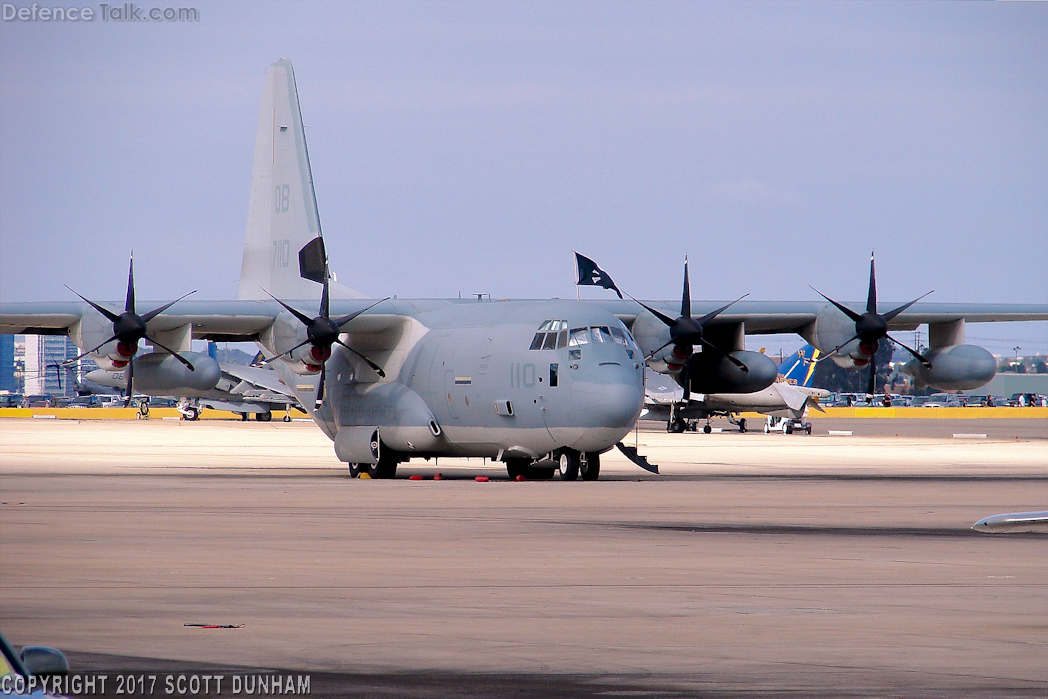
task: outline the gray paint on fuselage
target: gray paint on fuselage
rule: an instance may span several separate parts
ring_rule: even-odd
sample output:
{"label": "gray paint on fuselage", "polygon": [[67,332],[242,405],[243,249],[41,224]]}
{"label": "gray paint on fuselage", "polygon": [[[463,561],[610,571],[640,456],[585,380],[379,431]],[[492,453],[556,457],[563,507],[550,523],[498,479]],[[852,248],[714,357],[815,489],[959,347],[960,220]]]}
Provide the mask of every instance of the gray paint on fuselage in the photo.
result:
{"label": "gray paint on fuselage", "polygon": [[[444,432],[439,454],[495,457],[502,450],[509,456],[540,456],[561,446],[586,451],[605,451],[628,432],[640,411],[643,397],[641,352],[618,343],[592,343],[578,347],[580,358],[569,360],[569,349],[529,350],[536,331],[545,320],[566,320],[569,327],[618,325],[616,317],[592,304],[553,300],[548,301],[453,304],[416,314],[414,319],[430,329],[414,345],[396,380],[415,392],[425,403]],[[342,349],[328,363],[329,396],[318,418],[330,423],[325,431],[331,434],[343,426],[382,424],[363,420],[396,420],[396,415],[338,413],[330,406],[351,390],[361,367]],[[497,414],[495,401],[509,401],[513,407],[513,416]],[[557,386],[550,386],[551,365],[557,365]]]}

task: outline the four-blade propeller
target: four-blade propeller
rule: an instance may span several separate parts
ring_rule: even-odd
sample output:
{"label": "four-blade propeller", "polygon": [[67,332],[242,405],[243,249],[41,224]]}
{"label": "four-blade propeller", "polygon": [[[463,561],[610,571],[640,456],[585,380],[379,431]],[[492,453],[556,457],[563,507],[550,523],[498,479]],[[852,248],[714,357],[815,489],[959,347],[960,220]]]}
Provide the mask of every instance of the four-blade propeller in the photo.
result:
{"label": "four-blade propeller", "polygon": [[68,366],[91,354],[112,341],[118,340],[117,354],[126,359],[127,386],[126,391],[125,408],[130,404],[133,394],[133,357],[137,353],[139,340],[145,339],[155,346],[169,353],[191,371],[195,371],[194,365],[171,349],[149,336],[146,325],[154,318],[195,291],[190,292],[173,301],[141,315],[136,314],[133,263],[133,251],[129,267],[127,292],[124,313],[117,314],[88,299],[69,287],[67,288],[111,321],[113,325],[113,335],[93,348],[64,363]]}
{"label": "four-blade propeller", "polygon": [[320,377],[317,390],[315,409],[319,409],[323,399],[326,379],[326,361],[331,356],[332,346],[337,344],[357,356],[380,376],[384,378],[386,374],[381,367],[370,359],[341,340],[340,335],[344,326],[357,317],[390,297],[383,298],[356,312],[337,318],[330,318],[329,279],[326,256],[321,245],[324,263],[323,287],[318,316],[311,318],[289,305],[263,288],[262,290],[297,318],[306,328],[306,340],[286,351],[265,361],[264,365],[283,357],[306,345],[311,345],[307,364],[320,365]]}
{"label": "four-blade propeller", "polygon": [[859,314],[815,289],[810,287],[837,308],[855,323],[855,334],[829,354],[834,354],[850,343],[856,340],[860,340],[860,351],[870,356],[870,371],[867,389],[869,395],[875,394],[876,384],[876,352],[880,338],[885,338],[903,348],[928,368],[932,367],[931,362],[921,354],[888,334],[888,323],[911,306],[933,292],[929,292],[882,315],[877,312],[877,296],[874,255],[871,250],[871,255],[868,296],[865,313]]}
{"label": "four-blade propeller", "polygon": [[737,302],[743,299],[745,295],[699,318],[692,317],[690,284],[689,277],[689,264],[686,257],[684,271],[684,278],[680,317],[673,319],[631,296],[630,297],[670,328],[670,340],[650,353],[649,360],[669,345],[674,345],[673,356],[683,366],[683,402],[690,400],[690,374],[689,361],[694,351],[694,347],[698,345],[718,353],[730,361],[742,371],[748,374],[749,370],[745,364],[706,339],[703,335],[705,325]]}

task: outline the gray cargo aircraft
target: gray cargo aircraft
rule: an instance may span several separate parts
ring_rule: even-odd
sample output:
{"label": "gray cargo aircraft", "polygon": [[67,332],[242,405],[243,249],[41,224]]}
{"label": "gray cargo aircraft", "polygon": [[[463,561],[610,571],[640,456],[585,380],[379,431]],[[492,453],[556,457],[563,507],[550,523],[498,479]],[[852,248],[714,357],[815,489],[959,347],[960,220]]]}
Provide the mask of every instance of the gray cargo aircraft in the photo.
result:
{"label": "gray cargo aircraft", "polygon": [[[773,360],[745,349],[745,334],[797,332],[841,364],[865,365],[888,330],[906,330],[928,322],[930,344],[919,370],[925,383],[945,388],[967,388],[987,383],[996,369],[993,357],[984,349],[964,344],[964,321],[1048,320],[1048,305],[952,304],[913,303],[878,316],[872,277],[866,315],[857,314],[834,302],[691,302],[687,271],[680,305],[663,302],[542,300],[496,301],[370,299],[333,281],[328,268],[292,66],[283,58],[267,70],[258,127],[238,300],[153,303],[143,316],[137,312],[131,268],[123,313],[92,301],[0,304],[0,333],[66,334],[105,370],[127,369],[128,390],[134,381],[209,392],[222,376],[214,359],[191,351],[191,340],[256,341],[296,397],[334,443],[335,453],[356,474],[365,469],[373,477],[392,478],[399,463],[418,457],[461,456],[491,458],[505,463],[510,476],[551,477],[557,469],[565,480],[598,478],[601,456],[629,432],[642,409],[644,365],[673,376],[688,393],[754,393],[770,386],[777,374]],[[155,353],[134,357],[143,338],[154,346]]]}

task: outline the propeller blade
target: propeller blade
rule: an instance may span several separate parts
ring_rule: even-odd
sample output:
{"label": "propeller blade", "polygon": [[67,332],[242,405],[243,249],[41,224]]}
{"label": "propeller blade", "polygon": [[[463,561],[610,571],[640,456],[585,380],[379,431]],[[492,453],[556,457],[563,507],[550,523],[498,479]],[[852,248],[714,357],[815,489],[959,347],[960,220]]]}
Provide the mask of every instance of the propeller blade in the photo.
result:
{"label": "propeller blade", "polygon": [[263,287],[260,287],[263,291],[291,313],[306,326],[310,326],[314,320],[290,306],[276,297]]}
{"label": "propeller blade", "polygon": [[721,313],[748,296],[750,294],[745,294],[734,301],[733,301],[705,315],[699,320],[699,324],[703,325],[717,316]]}
{"label": "propeller blade", "polygon": [[682,399],[685,404],[689,403],[691,394],[690,375],[690,357],[688,361],[685,362],[683,372],[684,385],[683,386],[683,395]]}
{"label": "propeller blade", "polygon": [[135,294],[133,270],[133,251],[132,249],[129,265],[128,285],[125,306],[125,312],[130,313],[135,313]]}
{"label": "propeller blade", "polygon": [[874,252],[871,251],[870,271],[868,295],[866,309],[867,313],[877,313],[877,297],[875,273]]}
{"label": "propeller blade", "polygon": [[671,344],[675,341],[671,338],[668,342],[656,349],[650,354],[645,359],[651,359],[662,350]]}
{"label": "propeller blade", "polygon": [[61,369],[63,366],[63,364],[55,363],[51,363],[53,364],[48,364],[46,368],[54,368],[56,372],[56,377],[59,391],[63,391],[62,380],[62,374]]}
{"label": "propeller blade", "polygon": [[933,364],[928,359],[913,349],[899,341],[890,335],[886,335],[887,339],[898,345],[907,351],[921,362],[926,368],[931,369]]}
{"label": "propeller blade", "polygon": [[883,317],[886,322],[890,321],[914,304],[934,292],[930,291],[920,297],[886,313]]}
{"label": "propeller blade", "polygon": [[847,341],[839,346],[835,349],[828,355],[824,358],[834,355],[838,354],[841,349],[849,344],[854,340],[859,339],[859,335],[857,334],[851,338]]}
{"label": "propeller blade", "polygon": [[133,359],[128,362],[126,370],[127,376],[127,381],[126,398],[124,404],[125,408],[129,407],[133,396],[133,375],[134,371],[133,369],[134,363]]}
{"label": "propeller blade", "polygon": [[106,344],[116,339],[119,336],[114,335],[92,349],[88,350],[74,358],[66,361],[61,364],[64,366],[70,366],[97,350]]}
{"label": "propeller blade", "polygon": [[710,342],[704,338],[700,338],[699,341],[702,346],[707,347],[719,353],[731,362],[736,365],[739,369],[745,373],[749,372],[748,368],[744,363]]}
{"label": "propeller blade", "polygon": [[187,360],[171,349],[160,343],[147,335],[145,338],[147,340],[155,346],[161,348],[187,367],[191,371],[195,371],[195,367]]}
{"label": "propeller blade", "polygon": [[876,391],[876,356],[874,355],[870,360],[870,369],[867,390],[867,394],[871,396],[875,395]]}
{"label": "propeller blade", "polygon": [[831,303],[854,322],[858,322],[861,320],[862,316],[856,313],[850,309],[827,296],[813,287],[809,285],[814,291]]}
{"label": "propeller blade", "polygon": [[689,267],[687,255],[685,261],[681,313],[681,317],[687,318],[691,318],[691,299],[689,275]]}
{"label": "propeller blade", "polygon": [[330,312],[329,283],[325,262],[325,274],[322,289],[322,295],[320,304],[319,315],[324,318],[330,318]]}
{"label": "propeller blade", "polygon": [[321,368],[314,408],[314,411],[319,410],[322,405],[325,385],[326,373],[326,362]]}
{"label": "propeller blade", "polygon": [[66,285],[66,288],[98,311],[112,322],[116,323],[119,318],[119,314],[114,313],[94,302],[88,299]]}
{"label": "propeller blade", "polygon": [[381,367],[364,355],[351,347],[339,339],[336,339],[336,343],[359,357],[381,377],[385,378],[386,374]]}
{"label": "propeller blade", "polygon": [[651,313],[666,325],[671,328],[676,324],[676,320],[669,317],[651,307],[636,299],[631,298]]}
{"label": "propeller blade", "polygon": [[175,300],[149,312],[141,316],[143,322],[147,323],[179,301],[196,292],[196,290],[193,290]]}
{"label": "propeller blade", "polygon": [[362,314],[381,303],[391,298],[392,297],[387,297],[376,302],[361,310],[338,319],[333,322],[340,328]]}
{"label": "propeller blade", "polygon": [[263,367],[274,361],[283,357],[290,354],[299,348],[311,342],[307,339],[299,344],[284,352],[271,358],[264,360],[258,366]]}

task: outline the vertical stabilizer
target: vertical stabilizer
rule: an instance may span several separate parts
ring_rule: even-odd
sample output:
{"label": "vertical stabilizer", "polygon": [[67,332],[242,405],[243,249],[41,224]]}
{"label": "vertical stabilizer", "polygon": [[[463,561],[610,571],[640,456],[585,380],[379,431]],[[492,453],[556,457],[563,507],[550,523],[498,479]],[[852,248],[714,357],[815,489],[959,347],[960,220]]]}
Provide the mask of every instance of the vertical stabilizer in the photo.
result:
{"label": "vertical stabilizer", "polygon": [[248,216],[239,291],[240,299],[268,299],[261,286],[282,299],[302,299],[319,298],[322,288],[311,269],[305,278],[300,266],[300,250],[321,234],[321,230],[293,69],[290,61],[282,58],[267,69],[258,123]]}
{"label": "vertical stabilizer", "polygon": [[805,345],[779,366],[779,374],[786,382],[797,386],[810,387],[820,352],[814,347],[810,345]]}

